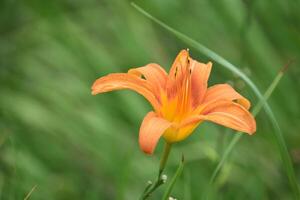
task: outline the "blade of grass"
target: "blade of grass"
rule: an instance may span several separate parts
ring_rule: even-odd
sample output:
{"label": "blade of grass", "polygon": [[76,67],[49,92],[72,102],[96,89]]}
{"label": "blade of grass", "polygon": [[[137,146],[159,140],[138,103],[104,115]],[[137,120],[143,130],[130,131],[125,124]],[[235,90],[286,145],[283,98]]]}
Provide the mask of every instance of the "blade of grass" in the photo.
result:
{"label": "blade of grass", "polygon": [[261,102],[272,124],[274,129],[274,133],[279,150],[281,158],[282,159],[284,168],[286,172],[292,189],[297,199],[300,199],[300,192],[295,174],[291,160],[285,141],[278,123],[270,107],[257,87],[250,78],[246,75],[234,65],[216,53],[195,40],[180,32],[171,27],[154,17],[143,9],[137,5],[133,2],[130,4],[138,11],[145,16],[173,34],[178,38],[189,45],[193,47],[201,53],[205,55],[237,75],[246,82],[256,95]]}
{"label": "blade of grass", "polygon": [[24,199],[24,200],[28,200],[34,191],[36,189],[37,185],[34,185],[33,187],[29,192]]}
{"label": "blade of grass", "polygon": [[175,174],[172,178],[170,183],[167,188],[163,196],[162,200],[167,200],[170,196],[172,190],[177,180],[181,174],[183,170],[184,166],[184,157],[182,154],[182,158],[180,163],[177,169]]}
{"label": "blade of grass", "polygon": [[191,191],[192,193],[191,184],[191,178],[190,171],[185,168],[184,180],[183,181],[184,186],[183,188],[184,194],[183,199],[185,200],[189,200],[193,199],[190,197],[192,196]]}

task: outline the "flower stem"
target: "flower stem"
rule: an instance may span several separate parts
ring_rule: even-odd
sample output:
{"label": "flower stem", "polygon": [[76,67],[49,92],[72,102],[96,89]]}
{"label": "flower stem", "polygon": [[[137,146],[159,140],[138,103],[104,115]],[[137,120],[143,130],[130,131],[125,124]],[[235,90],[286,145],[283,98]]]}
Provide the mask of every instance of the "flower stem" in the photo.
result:
{"label": "flower stem", "polygon": [[160,160],[159,171],[159,177],[160,177],[164,169],[169,155],[171,148],[171,144],[167,142],[166,142],[164,146],[163,152],[162,156]]}
{"label": "flower stem", "polygon": [[162,179],[162,174],[164,170],[171,148],[171,144],[166,142],[164,148],[161,159],[160,160],[159,171],[157,179],[154,184],[149,184],[145,189],[140,199],[143,200],[147,199],[159,186],[165,183],[165,180]]}

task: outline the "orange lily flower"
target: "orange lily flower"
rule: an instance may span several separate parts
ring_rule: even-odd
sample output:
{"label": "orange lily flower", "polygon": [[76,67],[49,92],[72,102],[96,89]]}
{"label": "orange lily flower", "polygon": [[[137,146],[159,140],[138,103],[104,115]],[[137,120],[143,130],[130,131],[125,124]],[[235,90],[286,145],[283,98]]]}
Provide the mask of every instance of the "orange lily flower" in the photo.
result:
{"label": "orange lily flower", "polygon": [[131,69],[126,73],[114,73],[100,78],[95,81],[92,87],[92,94],[94,95],[115,90],[130,89],[135,91],[145,97],[150,103],[154,110],[148,113],[143,120],[140,128],[139,137],[140,148],[147,154],[152,154],[158,141],[162,136],[169,143],[174,143],[182,140],[189,136],[198,125],[205,121],[209,121],[252,135],[256,130],[256,123],[254,118],[249,111],[250,106],[250,102],[238,93],[228,84],[219,84],[209,87],[207,85],[212,66],[211,62],[206,64],[198,62],[190,57],[188,50],[182,50],[176,58],[168,74],[165,71],[160,65],[151,63],[145,66]]}

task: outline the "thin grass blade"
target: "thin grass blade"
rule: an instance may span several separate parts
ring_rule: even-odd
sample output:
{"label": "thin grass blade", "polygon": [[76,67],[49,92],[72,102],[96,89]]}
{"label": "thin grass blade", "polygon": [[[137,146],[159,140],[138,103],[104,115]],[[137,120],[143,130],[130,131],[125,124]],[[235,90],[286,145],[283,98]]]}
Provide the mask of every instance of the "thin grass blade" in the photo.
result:
{"label": "thin grass blade", "polygon": [[29,200],[30,197],[36,188],[38,186],[37,185],[33,186],[33,187],[25,197],[24,200]]}

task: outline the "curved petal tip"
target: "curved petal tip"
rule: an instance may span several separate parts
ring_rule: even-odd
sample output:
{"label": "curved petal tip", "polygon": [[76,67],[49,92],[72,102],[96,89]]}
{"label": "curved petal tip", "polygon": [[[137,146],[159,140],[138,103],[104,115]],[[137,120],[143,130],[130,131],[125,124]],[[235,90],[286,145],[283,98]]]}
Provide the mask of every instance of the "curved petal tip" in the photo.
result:
{"label": "curved petal tip", "polygon": [[140,128],[139,138],[139,142],[141,150],[147,154],[153,154],[153,153],[158,142],[160,138],[164,133],[171,125],[171,122],[168,121],[162,118],[155,116],[157,115],[153,112],[149,112],[145,117]]}

